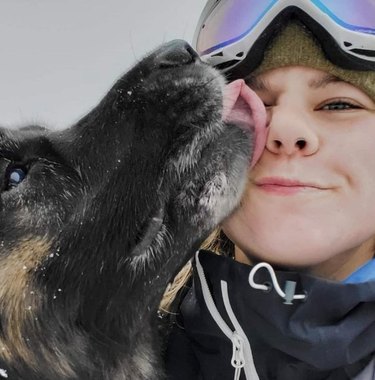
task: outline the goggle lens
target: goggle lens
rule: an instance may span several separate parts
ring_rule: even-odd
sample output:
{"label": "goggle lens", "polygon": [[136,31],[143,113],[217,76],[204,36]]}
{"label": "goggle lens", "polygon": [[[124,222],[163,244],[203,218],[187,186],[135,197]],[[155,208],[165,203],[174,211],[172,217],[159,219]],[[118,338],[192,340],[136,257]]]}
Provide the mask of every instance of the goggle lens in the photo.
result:
{"label": "goggle lens", "polygon": [[315,0],[314,3],[323,11],[339,24],[348,29],[372,34],[375,34],[375,0]]}
{"label": "goggle lens", "polygon": [[226,46],[240,39],[251,31],[251,30],[258,22],[268,10],[278,0],[268,0],[264,1],[254,0],[223,0],[211,13],[205,21],[199,34],[197,41],[197,50],[200,55],[207,54],[221,47]]}
{"label": "goggle lens", "polygon": [[[258,23],[269,10],[273,6],[279,1],[277,0],[222,0],[213,10],[206,20],[199,33],[196,47],[199,54],[202,55],[208,54],[213,51],[231,44],[241,39],[249,33]],[[310,0],[338,24],[346,28],[364,33],[375,34],[375,0]]]}

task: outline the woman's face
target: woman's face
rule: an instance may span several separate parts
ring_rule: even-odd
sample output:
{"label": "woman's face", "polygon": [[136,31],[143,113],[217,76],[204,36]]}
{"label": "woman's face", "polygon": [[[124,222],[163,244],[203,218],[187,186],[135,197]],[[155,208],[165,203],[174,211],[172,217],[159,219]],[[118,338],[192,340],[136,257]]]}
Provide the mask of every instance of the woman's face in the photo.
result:
{"label": "woman's face", "polygon": [[294,66],[269,71],[254,79],[249,84],[257,93],[267,107],[269,125],[266,147],[258,163],[250,172],[248,187],[240,206],[223,224],[224,231],[236,246],[236,259],[247,263],[253,259],[290,267],[303,267],[316,274],[335,279],[342,279],[373,256],[375,229],[375,103],[359,89],[321,71],[304,67]]}

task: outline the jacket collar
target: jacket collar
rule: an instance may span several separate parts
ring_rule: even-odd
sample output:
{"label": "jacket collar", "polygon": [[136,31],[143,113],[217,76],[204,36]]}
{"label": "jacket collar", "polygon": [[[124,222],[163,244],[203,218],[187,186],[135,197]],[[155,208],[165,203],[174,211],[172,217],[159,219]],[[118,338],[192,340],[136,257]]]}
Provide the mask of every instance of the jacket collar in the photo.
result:
{"label": "jacket collar", "polygon": [[[307,294],[305,300],[296,300],[289,304],[276,292],[275,287],[267,291],[256,289],[249,284],[249,275],[253,267],[236,262],[229,258],[222,257],[203,250],[198,257],[215,305],[223,320],[232,327],[232,331],[236,330],[223,296],[222,282],[226,283],[227,294],[233,314],[250,342],[256,367],[261,373],[265,371],[264,367],[269,366],[265,361],[273,359],[278,373],[278,379],[282,379],[280,372],[292,373],[290,368],[300,373],[308,371],[324,374],[342,368],[346,373],[357,372],[367,364],[375,350],[375,281],[352,284],[345,284],[318,278],[305,274],[283,271],[275,271],[277,282],[282,290],[287,282],[296,284],[295,294]],[[269,271],[259,269],[253,277],[255,284],[268,284],[272,282]],[[196,294],[199,304],[206,304],[201,282],[196,271]],[[316,378],[309,375],[308,379]]]}

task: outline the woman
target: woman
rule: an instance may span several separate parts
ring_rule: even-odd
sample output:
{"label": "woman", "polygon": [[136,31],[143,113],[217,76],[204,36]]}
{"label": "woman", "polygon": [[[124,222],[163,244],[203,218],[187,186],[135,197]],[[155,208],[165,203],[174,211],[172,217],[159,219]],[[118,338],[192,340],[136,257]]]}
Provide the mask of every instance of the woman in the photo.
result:
{"label": "woman", "polygon": [[202,15],[196,38],[197,51],[209,62],[226,71],[230,79],[244,78],[265,104],[268,117],[268,134],[265,148],[255,167],[250,171],[247,190],[239,207],[221,226],[220,240],[214,242],[222,255],[201,251],[195,256],[190,284],[175,297],[176,320],[168,341],[166,360],[169,379],[207,379],[316,380],[375,379],[375,201],[375,3],[371,1],[346,0],[342,1],[259,1],[223,0],[209,1]]}

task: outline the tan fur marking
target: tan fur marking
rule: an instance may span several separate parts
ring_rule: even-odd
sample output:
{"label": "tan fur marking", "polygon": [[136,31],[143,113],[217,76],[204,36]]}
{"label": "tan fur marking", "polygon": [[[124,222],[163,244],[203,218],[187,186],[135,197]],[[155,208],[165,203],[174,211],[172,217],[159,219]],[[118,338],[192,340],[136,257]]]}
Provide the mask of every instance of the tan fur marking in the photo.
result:
{"label": "tan fur marking", "polygon": [[24,325],[26,320],[34,319],[35,311],[39,309],[41,294],[35,289],[33,289],[33,274],[44,259],[48,256],[50,248],[50,244],[47,240],[40,238],[30,238],[22,241],[11,249],[11,253],[0,254],[0,305],[2,314],[6,317],[6,322],[4,328],[5,342],[0,341],[0,355],[9,361],[14,360],[13,356],[19,356],[32,365],[36,365],[35,360],[32,355],[27,346]]}
{"label": "tan fur marking", "polygon": [[[42,264],[51,253],[51,242],[43,238],[30,237],[23,240],[11,249],[10,253],[0,252],[0,311],[5,316],[4,340],[0,339],[0,357],[11,363],[20,359],[26,361],[28,365],[37,369],[39,364],[28,346],[27,329],[34,329],[34,333],[42,333],[37,317],[45,296],[41,290],[36,287],[33,278],[36,270],[43,270]],[[75,375],[74,370],[64,356],[58,351],[57,347],[53,350],[41,348],[46,362],[51,364],[56,372],[62,377],[70,378]]]}
{"label": "tan fur marking", "polygon": [[[30,328],[35,328],[34,333],[37,333],[40,328],[37,316],[45,296],[41,290],[36,287],[33,278],[36,270],[42,270],[42,264],[48,257],[51,253],[51,242],[45,239],[41,238],[30,237],[25,239],[11,249],[10,253],[0,254],[0,311],[6,316],[4,332],[5,340],[0,339],[0,356],[10,363],[21,359],[28,363],[28,365],[37,369],[39,364],[30,348],[28,347],[26,325]],[[74,371],[64,356],[58,352],[57,348],[53,351],[41,347],[46,362],[52,364],[55,371],[69,379],[74,375]],[[44,333],[40,330],[40,334]]]}

